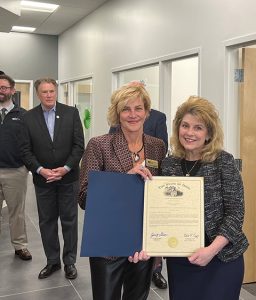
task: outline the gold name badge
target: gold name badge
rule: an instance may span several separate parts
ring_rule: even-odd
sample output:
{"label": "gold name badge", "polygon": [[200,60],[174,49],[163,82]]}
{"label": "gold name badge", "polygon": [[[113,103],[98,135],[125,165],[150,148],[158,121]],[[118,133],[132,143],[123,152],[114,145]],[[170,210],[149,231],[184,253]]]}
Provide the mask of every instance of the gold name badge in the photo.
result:
{"label": "gold name badge", "polygon": [[158,168],[158,161],[149,159],[146,159],[146,166],[149,167],[154,168]]}

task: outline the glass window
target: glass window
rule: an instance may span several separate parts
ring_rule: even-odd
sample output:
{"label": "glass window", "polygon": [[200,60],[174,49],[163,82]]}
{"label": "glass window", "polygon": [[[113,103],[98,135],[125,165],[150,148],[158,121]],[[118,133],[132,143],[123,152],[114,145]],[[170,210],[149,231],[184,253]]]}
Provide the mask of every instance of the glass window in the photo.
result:
{"label": "glass window", "polygon": [[81,120],[83,124],[85,139],[85,144],[87,144],[91,136],[91,132],[92,112],[92,103],[91,105],[92,97],[92,79],[84,79],[86,80],[75,81],[74,84],[74,91],[73,95],[74,99],[74,104],[77,108],[79,112]]}
{"label": "glass window", "polygon": [[138,80],[140,80],[144,82],[147,90],[150,96],[152,103],[152,108],[159,110],[159,65],[155,65],[151,66],[147,66],[118,72],[117,81],[118,87],[122,86],[122,85],[131,81]]}
{"label": "glass window", "polygon": [[62,90],[61,88],[62,95],[61,99],[63,103],[68,105],[69,103],[69,90],[68,88],[69,84],[67,83],[63,83],[62,85],[61,83]]}
{"label": "glass window", "polygon": [[173,121],[178,106],[188,99],[188,97],[194,95],[198,95],[198,55],[193,57],[189,57],[175,60],[171,62],[171,116],[170,120]]}

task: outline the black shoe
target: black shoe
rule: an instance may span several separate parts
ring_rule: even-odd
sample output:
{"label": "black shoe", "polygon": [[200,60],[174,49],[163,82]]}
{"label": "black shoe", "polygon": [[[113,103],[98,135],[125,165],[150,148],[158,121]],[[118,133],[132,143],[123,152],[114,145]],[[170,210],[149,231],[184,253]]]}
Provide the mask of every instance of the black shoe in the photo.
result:
{"label": "black shoe", "polygon": [[154,282],[155,286],[159,288],[160,289],[166,289],[167,287],[167,282],[160,272],[153,272],[152,281]]}
{"label": "black shoe", "polygon": [[38,276],[39,279],[43,279],[48,277],[53,273],[56,271],[61,269],[61,264],[54,264],[52,265],[46,265],[40,272]]}
{"label": "black shoe", "polygon": [[75,279],[77,276],[77,270],[74,264],[70,264],[72,265],[65,265],[64,269],[65,273],[65,277],[68,279]]}

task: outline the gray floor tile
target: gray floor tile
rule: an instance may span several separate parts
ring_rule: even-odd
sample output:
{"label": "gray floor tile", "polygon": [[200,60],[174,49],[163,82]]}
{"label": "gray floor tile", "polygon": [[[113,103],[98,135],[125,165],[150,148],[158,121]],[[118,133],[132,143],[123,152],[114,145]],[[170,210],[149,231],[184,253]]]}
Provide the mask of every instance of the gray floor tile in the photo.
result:
{"label": "gray floor tile", "polygon": [[251,283],[249,284],[244,284],[243,286],[244,290],[245,290],[254,296],[256,300],[256,283]]}
{"label": "gray floor tile", "polygon": [[28,292],[24,293],[12,294],[8,296],[8,300],[47,300],[45,299],[60,300],[66,299],[73,300],[80,300],[81,298],[72,286],[62,286],[53,288],[49,289],[35,290],[34,289]]}

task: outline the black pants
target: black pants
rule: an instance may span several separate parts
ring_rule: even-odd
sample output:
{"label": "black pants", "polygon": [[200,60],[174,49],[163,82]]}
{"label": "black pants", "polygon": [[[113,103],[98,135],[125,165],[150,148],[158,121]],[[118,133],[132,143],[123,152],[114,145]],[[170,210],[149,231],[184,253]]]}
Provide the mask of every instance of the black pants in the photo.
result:
{"label": "black pants", "polygon": [[78,228],[77,214],[78,214],[77,198],[78,186],[78,182],[73,182],[75,183],[65,184],[57,183],[51,184],[47,187],[43,187],[35,186],[39,219],[39,224],[43,246],[47,259],[47,264],[55,264],[60,263],[60,246],[58,234],[58,219],[60,218],[64,243],[63,252],[63,261],[66,265],[75,263],[76,261],[77,250]]}
{"label": "black pants", "polygon": [[91,257],[90,260],[91,276],[93,296],[93,300],[120,300],[122,288],[123,288],[122,300],[143,300],[147,299],[149,293],[151,281],[153,263],[153,259],[146,261],[141,261],[136,264],[130,263],[126,257],[122,257],[112,260],[103,258]]}

